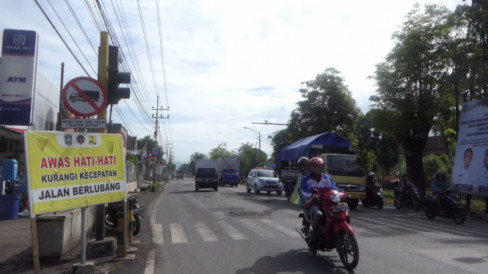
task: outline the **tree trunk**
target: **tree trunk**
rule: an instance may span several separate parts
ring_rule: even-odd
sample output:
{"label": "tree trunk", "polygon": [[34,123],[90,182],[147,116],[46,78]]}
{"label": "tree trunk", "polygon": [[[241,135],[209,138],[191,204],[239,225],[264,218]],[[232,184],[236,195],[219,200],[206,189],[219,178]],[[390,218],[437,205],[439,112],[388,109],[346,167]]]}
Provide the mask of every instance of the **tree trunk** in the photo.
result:
{"label": "tree trunk", "polygon": [[420,138],[413,138],[405,140],[403,145],[405,153],[405,159],[406,163],[407,173],[411,181],[416,185],[418,189],[421,194],[425,194],[425,179],[423,167],[423,151],[426,143],[426,139]]}

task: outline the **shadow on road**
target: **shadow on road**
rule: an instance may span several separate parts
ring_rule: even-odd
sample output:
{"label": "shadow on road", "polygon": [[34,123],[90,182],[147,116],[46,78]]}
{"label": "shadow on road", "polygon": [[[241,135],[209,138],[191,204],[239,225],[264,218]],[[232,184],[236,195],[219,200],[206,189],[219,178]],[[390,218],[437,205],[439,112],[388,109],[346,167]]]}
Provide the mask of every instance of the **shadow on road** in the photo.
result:
{"label": "shadow on road", "polygon": [[315,273],[355,273],[342,268],[342,265],[336,253],[335,252],[327,253],[320,253],[317,255],[312,255],[308,249],[299,249],[297,250],[291,250],[281,253],[276,256],[266,256],[259,259],[252,266],[237,270],[235,274],[266,274],[287,272],[288,273],[304,273],[308,274]]}

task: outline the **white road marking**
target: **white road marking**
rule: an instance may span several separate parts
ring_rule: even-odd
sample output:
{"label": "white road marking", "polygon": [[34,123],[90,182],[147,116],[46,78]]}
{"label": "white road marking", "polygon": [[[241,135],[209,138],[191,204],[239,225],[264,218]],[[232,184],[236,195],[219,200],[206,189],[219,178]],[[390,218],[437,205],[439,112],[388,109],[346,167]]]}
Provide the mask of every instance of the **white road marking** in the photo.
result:
{"label": "white road marking", "polygon": [[294,228],[288,228],[279,224],[275,221],[268,219],[261,219],[261,221],[269,225],[273,228],[282,232],[291,237],[298,238],[296,237],[300,237],[298,233],[297,232],[296,233]]}
{"label": "white road marking", "polygon": [[172,243],[187,243],[188,241],[186,237],[186,235],[181,225],[176,223],[171,223],[170,226],[170,230],[172,239]]}
{"label": "white road marking", "polygon": [[164,243],[163,240],[163,232],[162,225],[160,224],[154,224],[156,225],[151,224],[151,228],[153,236],[153,243],[157,245],[161,245]]}
{"label": "white road marking", "polygon": [[200,235],[205,242],[212,241],[216,241],[218,240],[215,234],[210,230],[208,226],[201,222],[199,222],[195,224],[195,226]]}
{"label": "white road marking", "polygon": [[144,273],[147,274],[152,274],[154,273],[155,257],[155,251],[153,248],[148,254],[146,261],[146,264]]}
{"label": "white road marking", "polygon": [[275,236],[274,230],[268,230],[256,223],[256,220],[248,219],[246,220],[239,220],[242,224],[263,238],[274,238]]}
{"label": "white road marking", "polygon": [[220,226],[224,229],[224,230],[232,239],[237,240],[243,240],[247,239],[243,234],[239,232],[236,228],[224,221],[219,221]]}

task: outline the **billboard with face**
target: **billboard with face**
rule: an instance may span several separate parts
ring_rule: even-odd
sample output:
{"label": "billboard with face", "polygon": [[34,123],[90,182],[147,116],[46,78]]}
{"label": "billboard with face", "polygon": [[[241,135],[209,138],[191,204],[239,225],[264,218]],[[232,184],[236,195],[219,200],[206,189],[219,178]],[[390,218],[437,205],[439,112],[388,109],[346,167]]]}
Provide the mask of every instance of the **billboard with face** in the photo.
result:
{"label": "billboard with face", "polygon": [[477,101],[470,101],[463,104],[461,117],[459,127],[458,141],[455,156],[452,180],[456,188],[471,193],[486,193],[488,196],[488,105],[484,105]]}

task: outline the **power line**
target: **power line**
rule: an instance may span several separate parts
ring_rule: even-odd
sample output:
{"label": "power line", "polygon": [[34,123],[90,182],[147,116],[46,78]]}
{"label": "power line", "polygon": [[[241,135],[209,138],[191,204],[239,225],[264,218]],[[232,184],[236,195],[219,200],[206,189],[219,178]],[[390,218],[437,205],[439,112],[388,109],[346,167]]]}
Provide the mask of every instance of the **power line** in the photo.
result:
{"label": "power line", "polygon": [[[87,65],[97,74],[94,64],[95,59],[90,61],[87,57],[87,48],[83,48],[80,39],[86,39],[92,52],[98,57],[96,47],[91,36],[94,32],[89,29],[108,32],[112,43],[121,49],[121,66],[126,71],[131,71],[134,77],[131,86],[133,100],[122,100],[124,105],[116,105],[115,112],[127,127],[132,123],[137,122],[146,131],[151,129],[147,125],[153,122],[148,110],[153,92],[149,92],[146,85],[148,75],[142,73],[142,65],[139,61],[135,49],[136,44],[132,37],[124,6],[130,3],[119,0],[111,0],[111,7],[105,5],[106,1],[92,0],[83,0],[86,15],[74,4],[78,2],[64,1],[67,8],[66,12],[62,12],[58,6],[54,7],[53,3],[48,0],[48,4],[52,10],[51,14],[41,5],[39,0],[34,1],[65,46],[87,76],[91,77],[86,68]],[[138,0],[137,5],[148,59],[154,86],[154,94],[159,97],[158,86],[153,63],[156,59],[151,53],[145,19],[144,11],[140,0]],[[159,34],[159,45],[161,58],[164,98],[167,106],[169,101],[168,96],[164,50],[162,20],[159,0],[156,3]],[[162,125],[164,140],[171,140],[171,124],[168,115],[168,122],[163,120]],[[60,23],[65,30],[62,35],[57,28]],[[64,36],[69,35],[72,41],[65,40]],[[77,28],[81,31],[80,35],[75,35]],[[79,59],[80,53],[86,64]],[[73,46],[77,47],[79,53],[73,50]],[[136,11],[133,6],[131,11]],[[72,27],[68,22],[73,22]],[[125,43],[123,47],[120,42]],[[158,132],[160,128],[158,123]]]}
{"label": "power line", "polygon": [[82,69],[83,69],[87,76],[91,76],[90,75],[84,67],[71,49],[66,42],[62,36],[52,22],[49,17],[39,3],[38,0],[35,0],[36,3],[38,7],[41,11],[45,17],[51,25],[55,31],[58,35],[61,40],[73,57],[78,63]]}

